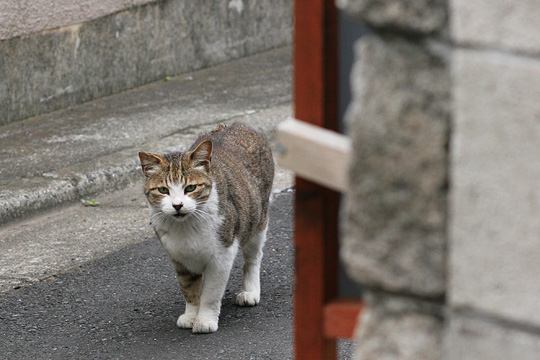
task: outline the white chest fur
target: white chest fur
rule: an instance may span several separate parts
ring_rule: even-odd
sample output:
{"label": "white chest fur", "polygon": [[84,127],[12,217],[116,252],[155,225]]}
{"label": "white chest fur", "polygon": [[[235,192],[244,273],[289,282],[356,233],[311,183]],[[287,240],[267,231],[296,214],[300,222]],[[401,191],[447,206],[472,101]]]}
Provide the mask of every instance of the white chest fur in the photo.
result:
{"label": "white chest fur", "polygon": [[190,271],[194,273],[202,273],[209,262],[219,257],[227,250],[218,237],[218,231],[221,224],[222,220],[218,213],[218,201],[217,194],[214,188],[207,202],[202,210],[206,215],[202,216],[190,215],[183,221],[171,218],[167,221],[162,221],[155,225],[155,230],[159,234],[161,243],[172,259],[180,263]]}
{"label": "white chest fur", "polygon": [[172,259],[180,263],[193,273],[202,273],[205,267],[214,257],[218,256],[223,246],[217,237],[216,230],[212,227],[206,227],[198,224],[194,226],[180,224],[184,226],[170,226],[167,232],[164,232],[160,239],[163,246]]}

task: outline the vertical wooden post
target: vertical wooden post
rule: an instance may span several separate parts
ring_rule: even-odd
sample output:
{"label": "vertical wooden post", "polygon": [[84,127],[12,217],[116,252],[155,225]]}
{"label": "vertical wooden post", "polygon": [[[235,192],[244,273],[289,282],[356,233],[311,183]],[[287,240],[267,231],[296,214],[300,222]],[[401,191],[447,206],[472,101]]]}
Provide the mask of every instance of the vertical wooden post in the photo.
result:
{"label": "vertical wooden post", "polygon": [[[303,179],[296,177],[295,211],[295,240],[296,256],[294,308],[295,359],[301,360],[336,359],[336,340],[324,337],[324,305],[337,296],[338,222],[339,194],[335,192]],[[294,118],[316,125],[333,130],[338,130],[337,113],[337,19],[334,0],[296,0],[294,8],[295,23],[294,28]]]}

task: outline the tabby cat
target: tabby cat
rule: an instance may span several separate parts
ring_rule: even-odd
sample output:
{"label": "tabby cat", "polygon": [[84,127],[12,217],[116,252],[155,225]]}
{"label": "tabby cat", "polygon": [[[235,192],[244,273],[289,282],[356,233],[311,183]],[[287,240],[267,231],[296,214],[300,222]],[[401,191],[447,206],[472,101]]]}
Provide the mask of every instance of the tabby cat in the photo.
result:
{"label": "tabby cat", "polygon": [[221,125],[211,132],[201,135],[187,151],[162,154],[139,152],[140,161],[146,180],[143,188],[151,210],[151,223],[158,237],[173,263],[181,290],[186,302],[185,311],[176,321],[179,328],[191,328],[193,333],[208,333],[217,331],[221,302],[238,248],[242,250],[244,261],[242,290],[236,295],[236,303],[241,306],[254,306],[260,302],[260,268],[268,223],[269,202],[274,174],[274,164],[269,144],[263,136],[247,126],[236,123],[229,126]]}

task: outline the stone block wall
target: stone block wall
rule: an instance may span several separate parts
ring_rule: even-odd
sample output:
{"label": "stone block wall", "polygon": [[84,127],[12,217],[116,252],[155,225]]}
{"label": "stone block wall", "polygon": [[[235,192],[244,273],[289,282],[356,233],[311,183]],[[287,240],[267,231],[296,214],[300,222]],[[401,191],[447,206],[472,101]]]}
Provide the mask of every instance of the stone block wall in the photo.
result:
{"label": "stone block wall", "polygon": [[451,276],[448,284],[450,321],[446,339],[446,359],[534,359],[540,356],[540,231],[540,24],[540,2],[532,0],[519,1],[451,0],[451,35],[455,44],[453,55],[453,111],[454,125],[452,145],[449,269]]}
{"label": "stone block wall", "polygon": [[356,59],[351,81],[353,96],[347,115],[354,154],[350,175],[350,191],[348,195],[342,254],[350,275],[364,287],[367,306],[359,327],[357,359],[440,359],[442,348],[446,290],[448,157],[450,90],[449,53],[444,37],[447,31],[447,3],[441,0],[389,1],[363,0],[342,0],[337,4],[348,13],[371,28],[371,34],[362,37],[356,45]]}
{"label": "stone block wall", "polygon": [[356,64],[351,80],[354,96],[347,115],[354,152],[350,175],[351,188],[347,200],[342,256],[352,277],[365,287],[367,307],[358,327],[356,359],[433,359],[460,360],[537,359],[540,353],[540,160],[540,3],[536,1],[440,0],[337,0],[338,5],[372,28],[372,33],[359,41],[356,48]]}
{"label": "stone block wall", "polygon": [[[195,70],[291,43],[292,25],[292,2],[288,0],[235,0],[225,1],[203,0],[97,0],[91,6],[87,0],[71,1],[57,0],[53,2],[63,11],[51,12],[50,1],[38,0],[32,3],[7,0],[0,0],[0,36],[8,37],[0,41],[0,125],[10,122],[63,108],[115,93],[181,73]],[[48,10],[37,14],[27,8],[40,12],[43,7]],[[88,21],[76,22],[79,16]]]}

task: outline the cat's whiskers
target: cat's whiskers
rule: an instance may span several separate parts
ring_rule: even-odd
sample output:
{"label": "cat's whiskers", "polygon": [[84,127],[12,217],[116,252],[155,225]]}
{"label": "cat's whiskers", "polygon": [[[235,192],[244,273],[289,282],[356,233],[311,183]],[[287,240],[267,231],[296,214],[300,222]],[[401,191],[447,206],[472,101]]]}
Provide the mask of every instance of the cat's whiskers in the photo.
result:
{"label": "cat's whiskers", "polygon": [[153,212],[150,217],[151,223],[154,227],[160,227],[168,222],[169,219],[167,215],[161,211],[157,211],[159,212]]}
{"label": "cat's whiskers", "polygon": [[193,211],[196,212],[201,215],[205,217],[211,218],[214,215],[209,212],[199,208],[197,208]]}
{"label": "cat's whiskers", "polygon": [[194,216],[202,222],[209,222],[211,219],[211,215],[199,209],[195,209],[192,213]]}
{"label": "cat's whiskers", "polygon": [[200,206],[196,208],[195,208],[194,212],[195,211],[209,215],[210,215],[208,211],[206,211],[202,208]]}
{"label": "cat's whiskers", "polygon": [[203,214],[201,214],[195,210],[190,213],[192,214],[195,219],[196,220],[202,223],[203,222],[207,221],[208,220],[201,215]]}
{"label": "cat's whiskers", "polygon": [[197,208],[191,213],[196,215],[200,221],[199,223],[202,225],[207,226],[213,227],[216,232],[219,226],[215,221],[215,219],[217,214],[206,211],[199,208]]}

